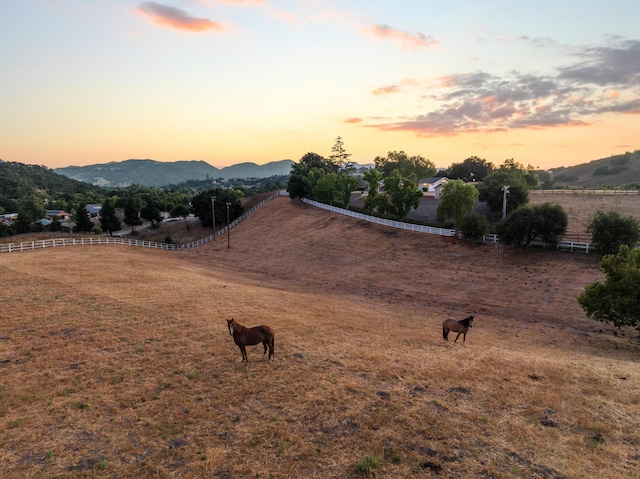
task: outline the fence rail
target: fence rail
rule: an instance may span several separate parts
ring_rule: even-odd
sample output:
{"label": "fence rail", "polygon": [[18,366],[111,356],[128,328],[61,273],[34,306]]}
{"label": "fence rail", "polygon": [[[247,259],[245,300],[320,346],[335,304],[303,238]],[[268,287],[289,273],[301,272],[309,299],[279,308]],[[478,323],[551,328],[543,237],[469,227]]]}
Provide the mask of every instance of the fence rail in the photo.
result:
{"label": "fence rail", "polygon": [[[172,244],[114,237],[61,238],[0,245],[0,253],[20,252],[53,247],[96,245],[120,245],[151,248],[172,251],[177,251],[196,248],[213,241],[215,237],[226,234],[228,230],[234,227],[258,209],[277,197],[287,195],[285,189],[280,191],[266,198],[225,227],[202,239],[186,244]],[[352,211],[317,202],[313,200],[303,199],[306,204],[339,214],[380,225],[404,230],[449,237],[456,236],[456,230],[408,223],[381,218]],[[589,253],[592,248],[590,243],[586,242],[563,240],[556,246],[558,250]],[[496,244],[500,241],[496,234],[488,234],[483,238],[484,242]],[[546,247],[545,243],[535,242],[531,245]]]}
{"label": "fence rail", "polygon": [[631,195],[640,196],[640,190],[636,189],[564,189],[542,190],[535,190],[529,190],[529,193],[535,195],[541,194],[560,195],[602,195],[606,196],[619,195]]}
{"label": "fence rail", "polygon": [[56,239],[50,239],[17,243],[4,244],[0,245],[0,253],[5,253],[20,252],[55,247],[98,245],[120,245],[151,248],[172,251],[177,251],[195,248],[211,242],[216,237],[226,234],[229,229],[235,226],[258,209],[278,196],[287,195],[286,190],[281,190],[266,198],[225,227],[206,237],[190,243],[184,244],[174,244],[148,241],[115,237],[60,238]]}
{"label": "fence rail", "polygon": [[349,210],[332,206],[307,199],[303,199],[304,202],[310,205],[336,213],[366,221],[373,223],[395,228],[400,229],[443,236],[455,236],[456,234],[455,230],[407,223],[376,217],[371,215],[367,215]]}
{"label": "fence rail", "polygon": [[[593,248],[590,242],[583,242],[567,240],[562,240],[556,245],[556,249],[563,251],[578,252],[589,253]],[[499,237],[495,234],[488,234],[483,237],[483,241],[486,243],[497,244],[499,243]],[[541,241],[533,241],[531,245],[545,248],[549,246]]]}
{"label": "fence rail", "polygon": [[[456,236],[455,230],[451,229],[438,228],[421,225],[417,225],[379,218],[328,205],[311,200],[303,199],[305,203],[336,213],[370,222],[400,229],[444,236]],[[592,248],[590,243],[577,241],[563,240],[558,243],[556,249],[564,251],[589,253]],[[483,237],[483,242],[498,244],[499,240],[498,236],[494,234],[488,234]],[[531,245],[536,246],[548,247],[545,243],[534,241]]]}

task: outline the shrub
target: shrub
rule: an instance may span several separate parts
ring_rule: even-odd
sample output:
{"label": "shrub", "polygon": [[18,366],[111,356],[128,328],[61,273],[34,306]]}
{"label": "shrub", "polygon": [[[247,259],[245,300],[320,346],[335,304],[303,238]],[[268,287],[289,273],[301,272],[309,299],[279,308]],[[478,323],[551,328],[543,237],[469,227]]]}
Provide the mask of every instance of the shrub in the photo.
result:
{"label": "shrub", "polygon": [[368,455],[360,461],[355,465],[355,472],[360,475],[366,475],[370,474],[374,470],[382,468],[382,464],[379,458],[373,455]]}
{"label": "shrub", "polygon": [[622,216],[619,212],[613,211],[605,212],[601,211],[597,211],[593,216],[587,226],[587,231],[592,234],[592,241],[595,245],[595,249],[603,255],[617,253],[621,245],[625,245],[633,248],[640,238],[640,224],[637,219],[631,216]]}
{"label": "shrub", "polygon": [[475,243],[482,241],[483,237],[488,233],[488,222],[484,216],[475,212],[471,212],[464,216],[460,224],[460,231],[464,239],[471,241]]}

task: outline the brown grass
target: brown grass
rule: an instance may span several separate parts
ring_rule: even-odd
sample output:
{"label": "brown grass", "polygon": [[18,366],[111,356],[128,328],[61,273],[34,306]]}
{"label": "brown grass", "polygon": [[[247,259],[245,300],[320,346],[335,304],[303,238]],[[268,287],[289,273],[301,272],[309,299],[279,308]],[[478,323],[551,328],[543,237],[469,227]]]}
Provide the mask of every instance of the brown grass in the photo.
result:
{"label": "brown grass", "polygon": [[530,195],[530,203],[537,204],[548,202],[558,204],[563,207],[569,218],[569,225],[567,234],[581,236],[580,241],[590,241],[591,237],[586,230],[587,226],[596,210],[606,211],[616,211],[625,216],[632,216],[640,221],[640,194],[628,195],[610,195],[558,194],[540,193],[533,190]]}
{"label": "brown grass", "polygon": [[[539,250],[499,254],[498,249],[372,226],[279,197],[232,230],[230,250],[225,240],[180,253],[114,246],[61,248],[0,256],[0,460],[3,477],[321,478],[358,476],[356,468],[368,455],[380,459],[381,469],[372,470],[371,477],[521,478],[619,478],[638,477],[640,440],[640,344],[633,330],[618,331],[585,318],[575,298],[587,283],[601,278],[597,256]],[[246,325],[269,324],[276,330],[276,361],[260,362],[261,347],[248,348],[250,364],[240,364],[240,352],[227,333],[225,319],[231,317]],[[473,313],[477,319],[465,345],[442,341],[440,322],[447,316],[460,318]]]}

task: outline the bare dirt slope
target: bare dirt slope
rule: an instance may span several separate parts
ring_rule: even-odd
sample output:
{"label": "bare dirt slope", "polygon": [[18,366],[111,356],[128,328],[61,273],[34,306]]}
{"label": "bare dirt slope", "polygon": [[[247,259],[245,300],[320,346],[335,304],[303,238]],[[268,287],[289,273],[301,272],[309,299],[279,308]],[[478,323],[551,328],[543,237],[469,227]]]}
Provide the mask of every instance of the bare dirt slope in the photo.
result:
{"label": "bare dirt slope", "polygon": [[522,250],[507,250],[502,256],[498,248],[491,246],[473,246],[454,239],[396,230],[316,209],[301,202],[280,198],[270,207],[257,212],[247,221],[231,231],[230,250],[226,237],[219,238],[216,244],[204,249],[183,253],[195,262],[209,262],[216,267],[283,283],[283,287],[315,291],[324,290],[333,295],[353,295],[373,301],[401,305],[426,318],[432,316],[476,314],[481,318],[484,314],[500,319],[500,328],[529,326],[535,322],[545,322],[548,328],[564,328],[568,322],[572,328],[593,330],[598,324],[586,319],[575,298],[587,284],[602,278],[595,255],[570,254],[547,250],[535,249],[526,253]]}

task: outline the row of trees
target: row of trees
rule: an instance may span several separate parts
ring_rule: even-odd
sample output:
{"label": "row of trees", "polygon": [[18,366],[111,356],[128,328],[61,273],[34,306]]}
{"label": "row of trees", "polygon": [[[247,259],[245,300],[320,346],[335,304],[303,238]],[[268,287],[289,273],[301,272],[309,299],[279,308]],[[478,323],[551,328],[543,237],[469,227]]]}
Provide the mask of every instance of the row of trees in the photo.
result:
{"label": "row of trees", "polygon": [[[375,167],[364,172],[363,180],[368,186],[368,193],[364,207],[365,211],[404,220],[412,208],[417,208],[422,194],[418,187],[417,180],[433,175],[436,170],[432,162],[419,156],[409,156],[403,151],[389,152],[386,157],[375,157]],[[293,164],[287,187],[291,198],[308,198],[325,203],[348,207],[353,192],[363,185],[353,176],[354,166],[349,160],[350,154],[346,152],[341,138],[337,137],[330,156],[326,158],[312,152],[305,154],[298,163]],[[379,192],[382,187],[384,193]]]}

